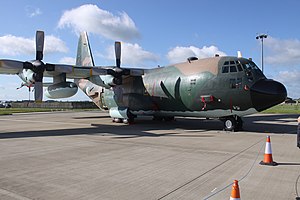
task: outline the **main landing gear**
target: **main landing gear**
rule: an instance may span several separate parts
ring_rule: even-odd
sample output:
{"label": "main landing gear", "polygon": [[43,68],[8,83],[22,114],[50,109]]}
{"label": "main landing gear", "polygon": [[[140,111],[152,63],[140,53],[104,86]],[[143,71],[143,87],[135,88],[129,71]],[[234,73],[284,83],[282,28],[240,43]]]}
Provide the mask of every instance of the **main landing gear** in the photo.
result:
{"label": "main landing gear", "polygon": [[134,121],[135,116],[134,118],[134,116],[130,116],[128,119],[122,118],[112,118],[112,122],[117,123],[132,124]]}
{"label": "main landing gear", "polygon": [[229,131],[238,131],[242,130],[243,125],[243,121],[242,121],[241,117],[237,116],[228,116],[230,117],[221,118],[221,119],[224,123],[224,130]]}

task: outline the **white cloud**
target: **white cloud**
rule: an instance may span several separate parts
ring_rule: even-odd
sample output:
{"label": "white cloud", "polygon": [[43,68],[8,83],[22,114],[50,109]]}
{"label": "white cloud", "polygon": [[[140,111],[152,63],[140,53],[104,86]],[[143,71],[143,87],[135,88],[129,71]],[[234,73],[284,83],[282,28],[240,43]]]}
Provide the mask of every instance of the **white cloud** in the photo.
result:
{"label": "white cloud", "polygon": [[213,55],[218,54],[221,56],[227,55],[224,52],[220,51],[217,47],[213,46],[208,46],[210,47],[205,46],[201,48],[195,47],[196,46],[183,47],[177,46],[169,51],[167,54],[167,59],[168,59],[170,63],[174,63],[183,62],[189,57],[191,57],[195,56],[199,58],[205,58],[215,56]]}
{"label": "white cloud", "polygon": [[86,31],[92,33],[99,34],[106,38],[114,40],[119,40],[128,41],[137,38],[139,34],[134,22],[125,12],[122,12],[117,15],[111,13],[98,7],[97,5],[87,4],[88,5],[83,5],[74,9],[65,11],[59,21],[58,26],[60,28],[68,27],[72,28],[76,32]]}
{"label": "white cloud", "polygon": [[291,71],[282,71],[277,75],[276,80],[277,80],[281,82],[287,87],[288,95],[289,97],[296,98],[300,98],[300,70],[295,70]]}
{"label": "white cloud", "polygon": [[[11,35],[0,36],[0,54],[3,55],[9,56],[26,55],[34,55],[35,53],[35,38],[29,38],[19,37]],[[45,54],[49,53],[53,53],[60,52],[65,53],[69,50],[68,49],[65,44],[62,40],[54,36],[50,35],[51,36],[45,36]]]}
{"label": "white cloud", "polygon": [[4,55],[8,55],[10,56],[34,54],[35,51],[34,46],[34,41],[35,40],[31,39],[10,35],[0,36],[0,46],[1,46],[0,50],[0,54]]}
{"label": "white cloud", "polygon": [[264,45],[266,48],[266,53],[267,55],[265,59],[266,63],[276,65],[286,66],[298,64],[300,63],[300,40],[296,39],[289,39],[283,40],[275,38],[269,37],[268,38],[264,40]]}
{"label": "white cloud", "polygon": [[59,62],[59,63],[64,64],[75,65],[76,61],[76,58],[70,57],[64,57],[60,59]]}
{"label": "white cloud", "polygon": [[33,7],[31,6],[27,6],[25,9],[27,16],[31,18],[42,14],[42,10],[41,12],[40,8]]}
{"label": "white cloud", "polygon": [[61,39],[56,37],[52,35],[48,35],[50,36],[45,36],[45,53],[54,53],[59,52],[64,53],[68,52],[68,49],[65,43]]}
{"label": "white cloud", "polygon": [[[121,57],[122,65],[129,65],[129,67],[134,67],[138,68],[143,67],[150,67],[155,66],[160,57],[150,52],[145,50],[140,46],[138,44],[124,43],[123,41],[122,46],[122,50]],[[115,52],[113,44],[112,46],[111,46],[107,49],[107,53],[106,57],[111,60],[115,60]]]}

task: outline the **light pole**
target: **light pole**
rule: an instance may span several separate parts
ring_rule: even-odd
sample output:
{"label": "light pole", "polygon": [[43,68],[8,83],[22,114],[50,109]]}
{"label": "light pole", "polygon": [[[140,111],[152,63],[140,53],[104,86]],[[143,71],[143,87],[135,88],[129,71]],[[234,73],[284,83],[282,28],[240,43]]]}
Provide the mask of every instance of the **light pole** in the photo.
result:
{"label": "light pole", "polygon": [[256,39],[261,39],[261,58],[262,72],[264,72],[264,68],[263,55],[263,41],[265,37],[266,39],[268,35],[266,34],[261,34],[257,36],[256,35]]}

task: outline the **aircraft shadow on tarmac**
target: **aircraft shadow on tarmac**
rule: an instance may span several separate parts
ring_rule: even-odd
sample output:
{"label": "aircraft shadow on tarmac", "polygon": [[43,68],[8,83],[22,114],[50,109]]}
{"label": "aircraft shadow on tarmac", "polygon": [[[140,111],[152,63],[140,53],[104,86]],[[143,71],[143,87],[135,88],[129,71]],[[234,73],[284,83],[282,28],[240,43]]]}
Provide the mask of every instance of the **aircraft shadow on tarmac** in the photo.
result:
{"label": "aircraft shadow on tarmac", "polygon": [[[244,122],[244,130],[248,132],[260,132],[268,133],[289,134],[296,134],[297,130],[297,119],[299,115],[295,114],[273,114],[271,115],[258,115],[250,116],[243,118]],[[294,125],[289,123],[294,122]]]}
{"label": "aircraft shadow on tarmac", "polygon": [[111,118],[111,117],[107,115],[108,116],[96,116],[82,117],[73,117],[73,119],[98,119]]}
{"label": "aircraft shadow on tarmac", "polygon": [[[116,124],[91,124],[91,127],[87,128],[78,128],[51,130],[25,131],[21,131],[5,133],[0,134],[0,139],[2,139],[36,137],[61,136],[84,135],[106,136],[110,135],[119,136],[114,139],[121,139],[141,137],[215,137],[210,131],[218,131],[222,132],[223,123],[218,120],[190,119],[180,118],[170,122],[162,122],[154,121],[150,119],[141,118],[136,120],[135,124],[130,125]],[[267,133],[290,134],[295,134],[297,129],[297,125],[291,125],[286,123],[291,122],[297,119],[298,115],[259,115],[257,116],[249,116],[244,118],[244,131],[240,131],[240,135],[244,132]],[[154,132],[158,130],[163,130],[168,131],[160,134]],[[275,122],[281,122],[281,124],[270,124]]]}

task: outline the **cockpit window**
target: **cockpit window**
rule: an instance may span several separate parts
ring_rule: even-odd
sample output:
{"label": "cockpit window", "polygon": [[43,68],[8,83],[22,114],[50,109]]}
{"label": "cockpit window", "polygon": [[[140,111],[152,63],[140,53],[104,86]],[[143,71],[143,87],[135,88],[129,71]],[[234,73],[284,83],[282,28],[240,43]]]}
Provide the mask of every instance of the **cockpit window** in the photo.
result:
{"label": "cockpit window", "polygon": [[230,65],[230,72],[237,72],[237,69],[235,65]]}
{"label": "cockpit window", "polygon": [[243,71],[241,64],[238,63],[237,65],[238,71]]}
{"label": "cockpit window", "polygon": [[242,64],[244,69],[250,69],[248,70],[254,69],[258,69],[258,68],[254,62],[248,62],[250,63],[246,63]]}
{"label": "cockpit window", "polygon": [[228,73],[229,71],[229,66],[223,66],[222,69],[222,73]]}
{"label": "cockpit window", "polygon": [[255,63],[251,61],[249,64],[251,65],[252,69],[259,69]]}
{"label": "cockpit window", "polygon": [[225,61],[223,66],[222,69],[222,73],[230,73],[228,72],[232,73],[240,71],[244,71],[243,70],[240,63],[238,62],[240,61],[236,61],[232,60],[230,61]]}

